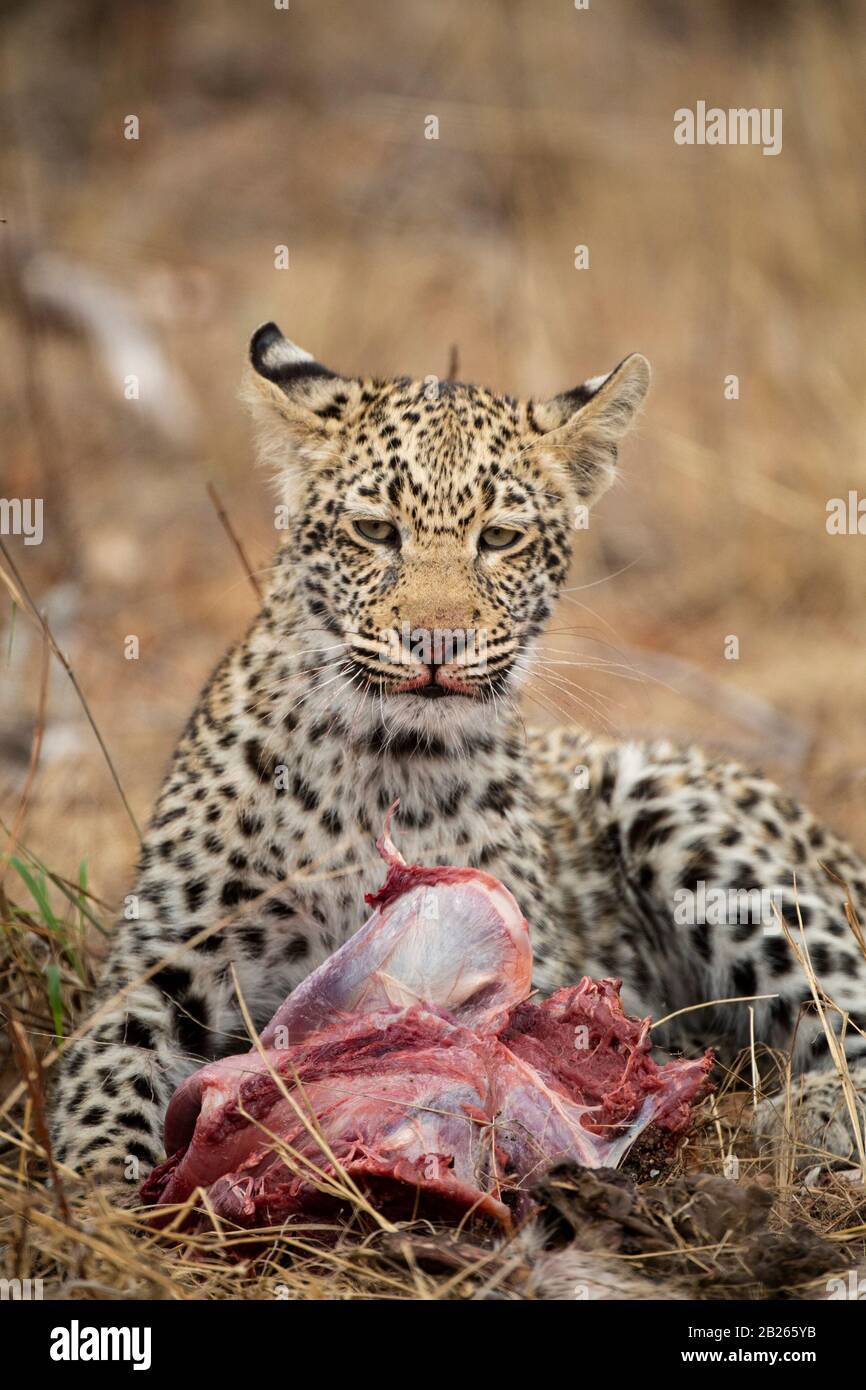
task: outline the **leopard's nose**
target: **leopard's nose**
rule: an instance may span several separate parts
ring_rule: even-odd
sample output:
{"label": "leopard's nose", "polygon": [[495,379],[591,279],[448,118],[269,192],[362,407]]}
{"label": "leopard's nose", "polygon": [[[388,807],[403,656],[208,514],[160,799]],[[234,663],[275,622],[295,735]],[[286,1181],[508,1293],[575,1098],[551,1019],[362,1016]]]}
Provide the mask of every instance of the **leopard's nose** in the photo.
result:
{"label": "leopard's nose", "polygon": [[468,626],[467,612],[463,609],[453,608],[440,608],[432,611],[425,609],[421,612],[417,612],[403,622],[403,626],[419,634],[423,633],[430,636],[437,631],[462,631]]}

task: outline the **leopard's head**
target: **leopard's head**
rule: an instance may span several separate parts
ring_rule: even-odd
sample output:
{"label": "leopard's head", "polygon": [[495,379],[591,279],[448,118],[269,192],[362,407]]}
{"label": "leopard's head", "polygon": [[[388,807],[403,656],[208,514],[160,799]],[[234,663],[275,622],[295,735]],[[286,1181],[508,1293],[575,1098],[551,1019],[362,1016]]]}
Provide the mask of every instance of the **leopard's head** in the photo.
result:
{"label": "leopard's head", "polygon": [[259,419],[259,455],[275,471],[287,537],[277,556],[271,602],[277,624],[281,601],[294,612],[294,634],[329,706],[349,708],[367,727],[378,721],[431,734],[456,723],[479,728],[511,704],[532,660],[533,644],[551,611],[567,573],[573,541],[581,534],[587,511],[613,482],[618,448],[647,391],[650,375],[647,359],[634,353],[609,372],[548,400],[520,402],[471,385],[433,378],[382,381],[344,377],[323,366],[267,323],[252,338],[248,396]]}

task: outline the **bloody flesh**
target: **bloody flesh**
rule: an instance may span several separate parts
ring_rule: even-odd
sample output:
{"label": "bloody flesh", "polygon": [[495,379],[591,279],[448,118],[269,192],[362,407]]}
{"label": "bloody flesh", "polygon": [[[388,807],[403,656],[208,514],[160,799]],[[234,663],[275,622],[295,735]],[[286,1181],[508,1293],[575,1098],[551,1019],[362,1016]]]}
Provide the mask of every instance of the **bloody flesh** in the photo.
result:
{"label": "bloody flesh", "polygon": [[674,1135],[688,1127],[692,1103],[706,1088],[712,1056],[657,1065],[652,1057],[648,1022],[628,1018],[620,1008],[619,981],[586,979],[539,1002],[530,1000],[532,960],[528,926],[511,894],[495,878],[474,869],[407,865],[393,845],[387,824],[378,847],[389,868],[383,890],[367,899],[375,911],[364,926],[285,1000],[261,1035],[261,1048],[209,1064],[182,1083],[169,1105],[165,1130],[167,1160],[147,1179],[142,1196],[152,1204],[183,1203],[201,1188],[213,1213],[246,1228],[273,1225],[293,1216],[331,1211],[349,1200],[347,1188],[363,1189],[398,1216],[421,1210],[458,1219],[469,1211],[506,1224],[529,1208],[528,1189],[547,1168],[568,1159],[589,1167],[613,1167],[648,1124]]}

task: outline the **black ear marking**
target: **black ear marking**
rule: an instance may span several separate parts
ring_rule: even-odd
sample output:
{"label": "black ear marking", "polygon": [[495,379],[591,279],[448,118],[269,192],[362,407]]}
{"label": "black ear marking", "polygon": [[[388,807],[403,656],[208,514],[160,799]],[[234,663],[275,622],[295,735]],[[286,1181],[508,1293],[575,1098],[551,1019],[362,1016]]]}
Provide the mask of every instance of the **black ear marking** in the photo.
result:
{"label": "black ear marking", "polygon": [[337,374],[316,361],[312,356],[285,337],[275,322],[268,322],[259,327],[253,335],[250,344],[250,361],[257,374],[284,388],[291,387],[293,383],[313,377],[334,378]]}
{"label": "black ear marking", "polygon": [[269,349],[282,340],[284,336],[276,323],[272,322],[263,323],[254,333],[250,342],[250,359],[253,366],[260,374],[266,375],[265,361]]}
{"label": "black ear marking", "polygon": [[533,428],[546,431],[560,427],[571,421],[576,424],[580,422],[580,414],[592,405],[593,411],[609,415],[612,425],[616,416],[620,416],[619,424],[623,433],[644,398],[650,382],[650,367],[642,354],[632,353],[623,358],[610,372],[591,378],[545,402],[533,402]]}
{"label": "black ear marking", "polygon": [[561,403],[563,414],[565,419],[589,402],[608,378],[603,376],[590,381],[586,382],[562,393],[557,399]]}
{"label": "black ear marking", "polygon": [[278,323],[274,323],[273,319],[269,319],[267,323],[260,323],[253,336],[250,345],[250,350],[254,356],[258,349],[264,349],[270,341],[276,338],[284,338],[285,334]]}

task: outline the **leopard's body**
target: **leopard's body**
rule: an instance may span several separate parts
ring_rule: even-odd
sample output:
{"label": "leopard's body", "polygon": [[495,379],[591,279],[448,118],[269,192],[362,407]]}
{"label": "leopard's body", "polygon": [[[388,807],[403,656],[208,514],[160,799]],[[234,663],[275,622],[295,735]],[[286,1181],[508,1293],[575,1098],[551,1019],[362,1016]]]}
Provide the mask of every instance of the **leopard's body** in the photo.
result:
{"label": "leopard's body", "polygon": [[[75,1167],[142,1171],[162,1156],[161,1119],[173,1086],[202,1060],[248,1047],[237,991],[261,1028],[288,991],[360,925],[383,872],[373,844],[391,802],[401,800],[393,832],[410,862],[481,865],[510,887],[531,923],[538,985],[545,990],[589,974],[622,976],[627,1008],[659,1017],[712,999],[771,994],[753,1006],[756,1038],[775,1048],[795,1047],[795,1064],[807,1074],[815,1141],[843,1151],[852,1143],[828,1075],[820,1025],[797,1017],[809,988],[778,922],[683,923],[675,911],[679,889],[779,889],[783,916],[796,927],[792,875],[812,959],[830,995],[861,1024],[866,1010],[866,965],[845,920],[845,887],[866,908],[866,863],[798,805],[753,773],[691,749],[608,741],[572,729],[528,733],[514,701],[539,657],[537,642],[569,565],[575,508],[591,505],[612,477],[617,446],[645,392],[649,373],[640,357],[550,402],[521,404],[466,385],[350,381],[326,371],[268,326],[253,339],[253,391],[264,415],[262,453],[276,467],[289,521],[263,611],[212,677],[181,740],[144,842],[137,885],[114,935],[95,1024],[65,1055],[54,1110],[58,1156]],[[734,1002],[683,1014],[658,1037],[667,1045],[716,1045],[727,1060],[749,1040],[749,1007]],[[483,631],[487,652],[428,651],[382,643],[406,622],[412,633]],[[866,1079],[865,1041],[848,1027],[852,1075]]]}

